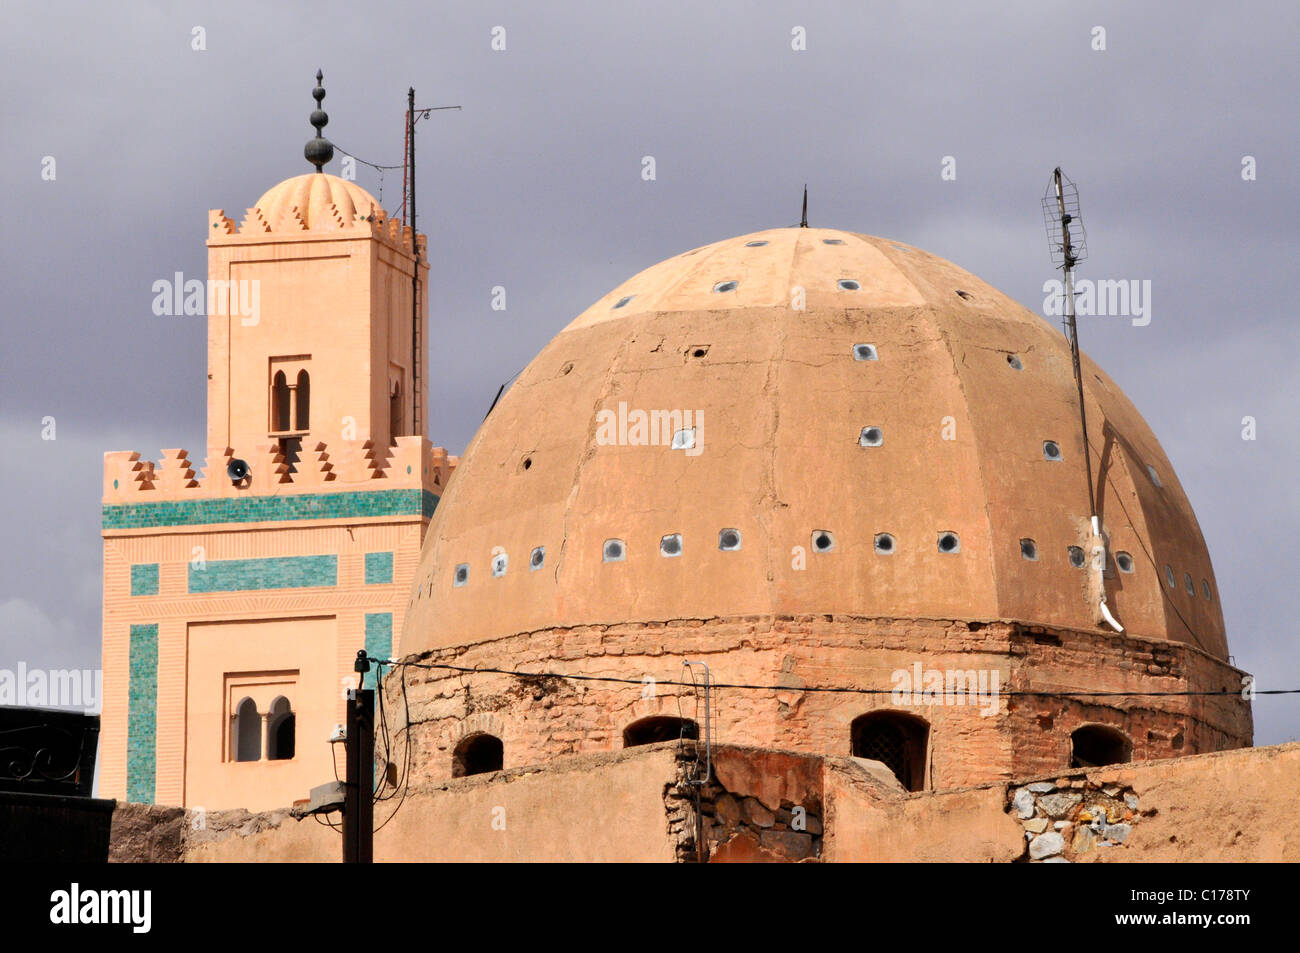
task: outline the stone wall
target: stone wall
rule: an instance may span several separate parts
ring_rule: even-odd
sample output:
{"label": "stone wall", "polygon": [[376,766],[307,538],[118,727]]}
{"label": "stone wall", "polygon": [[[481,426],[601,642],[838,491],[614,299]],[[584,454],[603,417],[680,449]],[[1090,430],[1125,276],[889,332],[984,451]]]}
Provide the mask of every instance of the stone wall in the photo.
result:
{"label": "stone wall", "polygon": [[[1211,688],[1238,692],[1242,673],[1189,646],[1117,635],[996,623],[872,619],[836,616],[740,618],[597,626],[526,633],[478,645],[423,653],[386,680],[388,711],[411,713],[413,757],[422,778],[435,782],[451,776],[454,747],[465,737],[484,732],[502,739],[506,768],[544,762],[559,755],[619,750],[624,729],[645,716],[682,716],[704,721],[697,693],[664,683],[683,679],[682,659],[708,662],[714,682],[781,686],[777,690],[717,689],[713,696],[712,725],[714,742],[840,756],[851,756],[851,724],[856,717],[882,708],[920,715],[931,726],[925,787],[936,790],[1062,770],[1070,766],[1070,732],[1088,723],[1112,726],[1131,738],[1135,760],[1150,760],[1249,745],[1252,735],[1250,705],[1239,696],[1003,697],[992,715],[971,704],[895,705],[889,695],[895,671],[914,669],[996,672],[1002,692],[1164,692]],[[427,668],[429,664],[571,674],[611,680],[589,681]],[[872,686],[887,694],[812,692],[808,686]]]}

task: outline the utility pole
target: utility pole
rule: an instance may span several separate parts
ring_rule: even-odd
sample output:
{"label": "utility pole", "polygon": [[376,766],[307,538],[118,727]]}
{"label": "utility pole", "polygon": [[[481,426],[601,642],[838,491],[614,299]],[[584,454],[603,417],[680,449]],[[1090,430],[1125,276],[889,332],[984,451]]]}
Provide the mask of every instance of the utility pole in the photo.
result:
{"label": "utility pole", "polygon": [[[346,725],[346,772],[343,826],[343,863],[371,863],[373,859],[374,715],[374,690],[358,688],[348,690]],[[365,650],[360,650],[353,669],[363,676],[370,669]]]}

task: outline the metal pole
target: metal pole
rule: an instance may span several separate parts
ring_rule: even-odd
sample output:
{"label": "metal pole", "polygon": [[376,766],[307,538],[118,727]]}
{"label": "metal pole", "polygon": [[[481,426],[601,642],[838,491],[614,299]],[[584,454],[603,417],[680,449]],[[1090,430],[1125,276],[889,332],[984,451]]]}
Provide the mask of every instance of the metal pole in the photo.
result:
{"label": "metal pole", "polygon": [[416,217],[415,174],[415,130],[414,88],[409,86],[407,126],[409,179],[408,185],[410,224],[412,235],[413,268],[412,287],[412,396],[413,400],[412,431],[415,435],[424,435],[423,423],[421,359],[422,355],[422,342],[419,297],[419,280],[420,258]]}
{"label": "metal pole", "polygon": [[369,689],[349,689],[347,701],[346,747],[346,775],[343,826],[343,863],[371,863],[373,859],[373,838],[374,728],[373,717],[374,691]]}
{"label": "metal pole", "polygon": [[1089,514],[1095,530],[1097,513],[1094,488],[1091,474],[1090,451],[1088,436],[1074,298],[1073,277],[1074,258],[1069,227],[1072,219],[1065,209],[1060,167],[1054,170],[1055,188],[1063,235],[1063,267],[1065,278],[1065,303],[1074,374],[1079,402],[1085,470],[1089,502]]}

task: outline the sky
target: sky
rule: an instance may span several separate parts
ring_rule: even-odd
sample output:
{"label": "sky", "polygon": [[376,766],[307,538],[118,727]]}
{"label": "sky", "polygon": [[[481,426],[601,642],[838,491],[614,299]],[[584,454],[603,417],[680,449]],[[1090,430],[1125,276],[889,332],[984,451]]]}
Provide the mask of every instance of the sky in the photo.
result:
{"label": "sky", "polygon": [[[467,444],[496,394],[574,315],[637,271],[700,244],[798,221],[802,185],[809,184],[809,223],[902,240],[956,262],[1040,314],[1052,270],[1038,201],[1056,164],[1079,185],[1090,251],[1079,278],[1150,281],[1150,323],[1112,316],[1080,318],[1082,347],[1126,390],[1163,444],[1195,509],[1213,560],[1234,659],[1266,689],[1300,688],[1296,384],[1297,335],[1292,290],[1296,242],[1300,7],[1293,3],[955,2],[352,3],[138,2],[85,4],[9,2],[0,41],[0,185],[11,208],[0,236],[3,337],[0,383],[0,494],[7,545],[0,547],[0,668],[99,668],[101,611],[100,497],[104,451],[186,446],[201,458],[205,441],[205,319],[153,315],[154,280],[205,275],[208,209],[221,208],[237,221],[268,187],[311,169],[303,158],[316,68],[325,71],[327,135],[338,147],[376,164],[400,164],[407,86],[415,86],[418,106],[460,105],[419,123],[419,228],[430,236],[430,438],[457,454]],[[1300,739],[1300,695],[1256,699],[1256,744]],[[401,176],[360,166],[356,180],[392,209],[400,204]],[[506,310],[491,308],[496,286],[507,289]],[[644,156],[654,157],[655,179],[643,179]]]}

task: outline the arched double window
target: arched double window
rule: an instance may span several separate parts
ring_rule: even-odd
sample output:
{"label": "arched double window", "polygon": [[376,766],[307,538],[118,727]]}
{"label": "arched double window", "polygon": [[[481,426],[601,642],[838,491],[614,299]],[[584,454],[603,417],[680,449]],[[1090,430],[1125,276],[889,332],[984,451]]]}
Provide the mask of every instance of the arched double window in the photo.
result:
{"label": "arched double window", "polygon": [[924,719],[897,711],[883,711],[864,714],[851,723],[851,753],[855,757],[878,761],[886,765],[908,791],[923,791],[925,781],[929,726]]}
{"label": "arched double window", "polygon": [[270,417],[269,426],[272,434],[306,433],[310,428],[310,376],[305,364],[307,357],[271,358]]}

